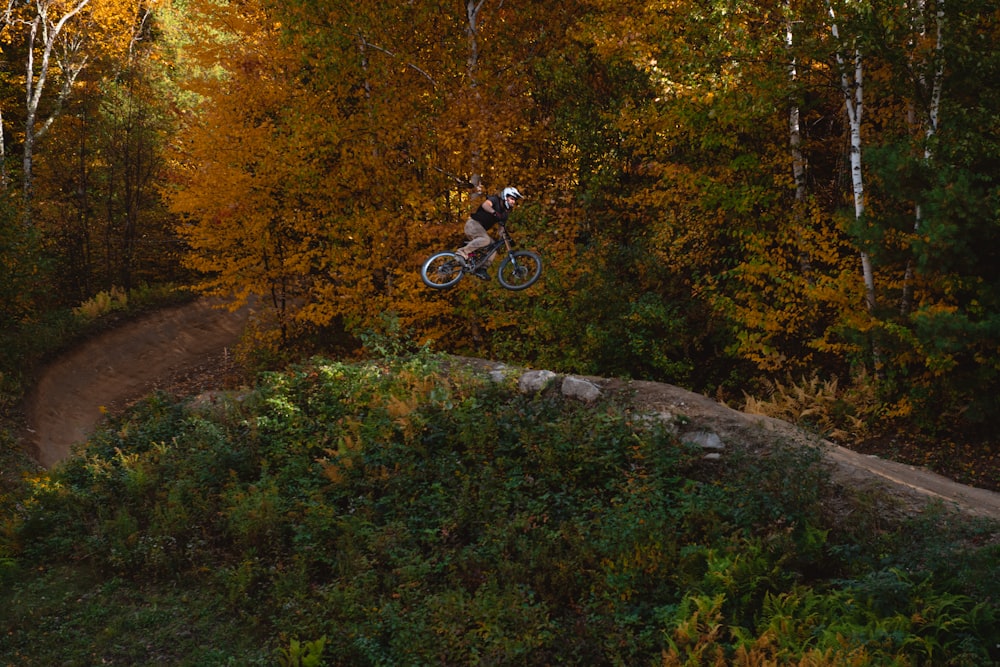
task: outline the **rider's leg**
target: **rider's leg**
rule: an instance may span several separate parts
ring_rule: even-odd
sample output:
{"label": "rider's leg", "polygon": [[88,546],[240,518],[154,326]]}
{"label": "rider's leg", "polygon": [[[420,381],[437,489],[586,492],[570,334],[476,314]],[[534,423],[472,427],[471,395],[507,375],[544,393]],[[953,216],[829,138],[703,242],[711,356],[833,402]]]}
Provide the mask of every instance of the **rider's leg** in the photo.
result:
{"label": "rider's leg", "polygon": [[464,231],[469,240],[466,245],[460,248],[455,252],[467,260],[472,252],[479,248],[484,247],[490,244],[493,240],[479,222],[469,218],[465,224]]}

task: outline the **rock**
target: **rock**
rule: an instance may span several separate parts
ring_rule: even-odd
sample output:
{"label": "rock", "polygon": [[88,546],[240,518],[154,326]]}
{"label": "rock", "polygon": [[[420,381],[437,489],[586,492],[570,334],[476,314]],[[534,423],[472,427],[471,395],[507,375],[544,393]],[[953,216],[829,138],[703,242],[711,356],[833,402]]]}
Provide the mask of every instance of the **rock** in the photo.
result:
{"label": "rock", "polygon": [[656,411],[638,414],[634,418],[635,422],[644,425],[660,423],[670,433],[674,435],[678,434],[679,428],[674,414],[667,411]]}
{"label": "rock", "polygon": [[544,390],[552,381],[557,376],[554,372],[546,370],[538,370],[534,371],[527,371],[520,376],[518,387],[521,392],[526,394],[539,392]]}
{"label": "rock", "polygon": [[506,381],[509,374],[509,370],[507,366],[503,364],[496,364],[493,369],[488,372],[488,376],[492,382],[500,384]]}
{"label": "rock", "polygon": [[588,403],[597,400],[601,395],[601,390],[596,384],[585,379],[573,376],[567,376],[563,381],[561,390],[564,396],[581,400]]}
{"label": "rock", "polygon": [[696,431],[687,433],[682,436],[682,442],[700,447],[705,450],[720,452],[724,450],[725,446],[720,437],[715,433],[708,431]]}

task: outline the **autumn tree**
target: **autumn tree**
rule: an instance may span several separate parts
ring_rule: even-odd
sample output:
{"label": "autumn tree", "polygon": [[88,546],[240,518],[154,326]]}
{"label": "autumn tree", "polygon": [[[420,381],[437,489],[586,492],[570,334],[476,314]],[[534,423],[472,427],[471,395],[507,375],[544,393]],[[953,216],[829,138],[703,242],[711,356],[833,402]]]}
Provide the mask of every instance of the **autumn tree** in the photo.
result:
{"label": "autumn tree", "polygon": [[[802,293],[810,284],[804,270],[844,262],[843,252],[828,232],[834,224],[807,194],[805,173],[796,184],[788,121],[791,104],[803,107],[800,113],[810,123],[815,116],[815,103],[804,104],[804,92],[816,77],[809,63],[803,62],[795,80],[789,77],[790,48],[805,49],[787,41],[788,9],[784,4],[719,3],[711,5],[649,3],[640,8],[606,4],[589,22],[595,53],[606,62],[632,65],[649,83],[634,87],[629,100],[608,126],[620,135],[617,163],[621,167],[607,216],[618,237],[607,237],[608,229],[597,230],[612,251],[626,247],[629,252],[614,265],[643,268],[638,292],[626,291],[636,308],[624,321],[636,323],[626,339],[640,339],[647,348],[639,359],[665,354],[673,359],[715,356],[714,363],[699,365],[699,384],[729,374],[719,349],[773,370],[789,363],[815,363],[820,352],[808,346],[829,321]],[[809,133],[798,132],[798,160],[803,163],[812,147]],[[832,240],[823,247],[809,247],[819,239]],[[621,276],[633,285],[636,277]]]}
{"label": "autumn tree", "polygon": [[[409,5],[371,0],[331,7],[302,2],[215,5],[201,0],[198,39],[189,49],[207,75],[190,80],[205,102],[176,143],[171,200],[206,291],[265,297],[285,332],[336,327],[359,334],[390,312],[419,339],[487,354],[505,350],[559,366],[637,374],[707,387],[746,383],[751,376],[820,369],[826,375],[878,370],[887,412],[908,410],[900,379],[914,377],[927,397],[948,391],[951,368],[993,375],[985,354],[990,318],[970,315],[995,292],[985,267],[990,225],[961,206],[955,192],[989,212],[990,120],[973,112],[992,101],[993,50],[972,64],[975,41],[996,33],[995,14],[980,6],[969,13],[933,2],[803,3],[796,0],[620,3],[603,0],[516,9],[509,2],[443,1]],[[458,244],[461,221],[476,202],[475,182],[494,190],[513,182],[530,194],[516,224],[547,256],[545,281],[525,295],[502,294],[483,285],[429,295],[416,277],[419,261],[442,244]],[[942,343],[944,326],[977,333],[974,355]],[[976,268],[958,268],[957,256]]]}
{"label": "autumn tree", "polygon": [[[73,2],[54,0],[43,2],[7,2],[0,28],[4,56],[7,63],[0,88],[0,116],[5,140],[0,144],[1,180],[6,204],[15,209],[25,231],[8,262],[33,276],[32,281],[46,288],[16,301],[22,303],[44,296],[47,303],[56,305],[62,297],[72,301],[89,296],[96,290],[128,282],[126,274],[91,282],[91,276],[119,271],[123,264],[112,267],[94,249],[116,242],[105,233],[98,242],[92,221],[96,208],[91,175],[99,173],[109,155],[102,152],[98,119],[104,115],[104,96],[121,78],[121,72],[141,61],[145,54],[136,45],[149,39],[148,22],[151,5],[137,0],[88,0]],[[9,197],[19,189],[17,202]]]}
{"label": "autumn tree", "polygon": [[88,56],[88,67],[79,78],[72,99],[67,101],[66,115],[47,137],[48,150],[36,167],[36,222],[47,231],[48,245],[65,269],[60,278],[67,292],[81,298],[113,286],[130,289],[140,282],[168,278],[172,271],[170,239],[163,233],[167,226],[154,183],[160,172],[160,153],[168,127],[164,112],[168,95],[150,55],[153,41],[153,8],[143,3],[132,3],[125,14],[130,30],[115,33],[122,43],[114,49],[93,49]]}
{"label": "autumn tree", "polygon": [[887,276],[887,296],[893,306],[884,310],[880,334],[895,356],[887,366],[886,391],[914,408],[918,416],[941,429],[990,425],[996,406],[992,387],[997,383],[995,302],[996,296],[996,191],[995,170],[998,130],[995,117],[984,110],[996,101],[996,86],[989,82],[997,72],[998,54],[994,44],[1000,20],[995,10],[979,3],[915,2],[895,4],[883,9],[879,39],[873,41],[884,64],[897,122],[883,127],[881,141],[871,160],[880,206],[872,221],[882,240],[880,258]]}
{"label": "autumn tree", "polygon": [[[733,338],[728,350],[770,373],[820,367],[829,374],[862,367],[881,371],[886,413],[906,414],[910,402],[959,405],[957,386],[971,387],[970,373],[993,377],[992,365],[981,344],[990,319],[978,308],[967,310],[972,293],[985,301],[990,272],[960,248],[993,248],[980,224],[955,224],[970,217],[957,201],[979,201],[978,211],[994,210],[985,190],[969,186],[991,170],[965,171],[971,157],[989,155],[992,123],[980,117],[976,151],[950,143],[949,119],[977,134],[962,122],[984,103],[969,96],[990,95],[994,87],[978,78],[996,62],[992,51],[971,46],[995,32],[995,13],[937,3],[843,3],[824,14],[808,3],[755,4],[650,3],[641,8],[601,4],[592,32],[597,51],[608,62],[627,60],[643,71],[657,92],[637,99],[618,125],[629,159],[639,177],[618,204],[642,253],[655,253],[692,283],[692,298],[725,319]],[[799,119],[787,145],[779,145],[781,116]],[[655,213],[665,219],[648,238],[635,235]],[[976,66],[960,54],[979,53]],[[945,261],[961,255],[964,268]]]}
{"label": "autumn tree", "polygon": [[459,242],[462,222],[477,202],[474,181],[492,190],[516,182],[528,192],[559,180],[562,166],[548,155],[549,147],[531,95],[531,59],[541,44],[530,40],[540,29],[532,12],[518,12],[503,3],[421,3],[418,7],[371,1],[323,8],[296,2],[270,6],[210,8],[233,37],[217,55],[226,75],[202,82],[209,94],[201,121],[191,126],[176,163],[184,186],[173,194],[174,209],[188,220],[182,231],[192,247],[191,264],[206,273],[205,290],[266,297],[286,332],[295,326],[340,327],[356,332],[378,324],[383,313],[395,312],[405,327],[418,327],[424,337],[460,339],[468,320],[460,314],[480,307],[459,293],[430,298],[416,274],[420,262],[432,249]]}
{"label": "autumn tree", "polygon": [[[90,0],[81,0],[65,5],[51,0],[34,4],[34,12],[27,14],[20,22],[26,25],[26,48],[27,60],[25,82],[25,114],[22,156],[23,201],[26,221],[30,223],[30,212],[33,184],[32,173],[34,162],[35,143],[48,129],[57,116],[85,62],[79,54],[81,38],[65,30],[68,22],[83,10]],[[39,119],[40,104],[53,64],[54,57],[62,79],[52,112],[47,118]]]}

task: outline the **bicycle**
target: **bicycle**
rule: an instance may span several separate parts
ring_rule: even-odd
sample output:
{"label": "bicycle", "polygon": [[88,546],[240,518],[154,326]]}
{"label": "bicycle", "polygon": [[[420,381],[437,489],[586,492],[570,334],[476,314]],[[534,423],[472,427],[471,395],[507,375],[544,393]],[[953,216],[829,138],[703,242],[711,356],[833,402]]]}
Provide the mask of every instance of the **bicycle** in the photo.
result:
{"label": "bicycle", "polygon": [[539,254],[530,250],[513,250],[514,241],[504,225],[500,224],[500,237],[489,245],[474,251],[468,261],[453,251],[438,252],[427,259],[421,267],[421,278],[427,286],[437,289],[444,289],[454,286],[467,274],[473,274],[488,266],[488,259],[492,254],[503,250],[506,255],[501,262],[497,272],[497,279],[504,288],[515,291],[526,289],[535,283],[540,278],[542,270],[542,260]]}

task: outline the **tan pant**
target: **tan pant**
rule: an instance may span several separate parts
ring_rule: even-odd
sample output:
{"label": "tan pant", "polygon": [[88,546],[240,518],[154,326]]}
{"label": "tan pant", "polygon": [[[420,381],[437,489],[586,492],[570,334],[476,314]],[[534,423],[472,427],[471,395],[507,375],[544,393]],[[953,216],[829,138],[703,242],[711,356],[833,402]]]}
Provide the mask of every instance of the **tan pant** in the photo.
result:
{"label": "tan pant", "polygon": [[[466,236],[469,240],[466,245],[458,249],[458,254],[468,258],[474,250],[487,246],[494,240],[478,221],[471,218],[465,223],[464,231]],[[488,263],[492,263],[495,257],[495,252],[490,257]]]}

